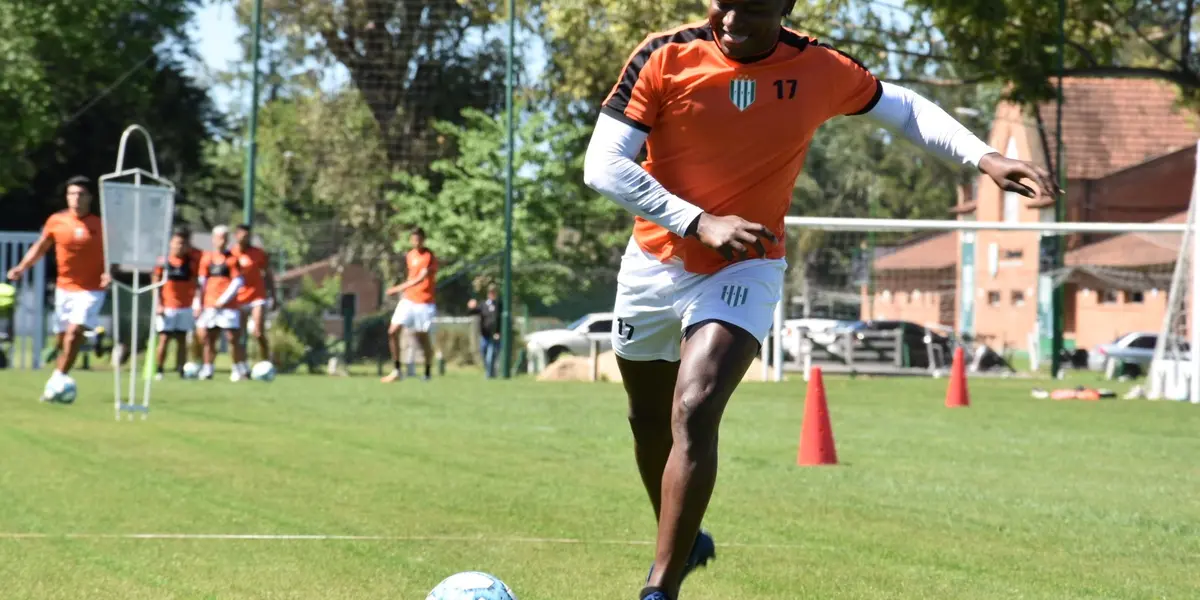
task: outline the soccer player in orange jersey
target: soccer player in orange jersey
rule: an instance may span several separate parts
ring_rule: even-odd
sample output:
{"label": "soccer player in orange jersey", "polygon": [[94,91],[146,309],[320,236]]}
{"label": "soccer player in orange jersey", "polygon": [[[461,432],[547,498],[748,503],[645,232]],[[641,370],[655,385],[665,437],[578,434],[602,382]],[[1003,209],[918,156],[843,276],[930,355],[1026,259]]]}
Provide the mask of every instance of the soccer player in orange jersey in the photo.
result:
{"label": "soccer player in orange jersey", "polygon": [[[784,223],[792,192],[814,132],[821,124],[840,115],[867,115],[936,154],[976,167],[1006,190],[1033,197],[1032,183],[1046,195],[1060,193],[1049,174],[1038,166],[1005,158],[932,103],[909,90],[882,82],[849,56],[781,26],[796,0],[710,0],[708,20],[648,36],[633,52],[604,103],[585,160],[585,183],[635,213],[634,233],[623,256],[614,308],[613,344],[629,401],[637,464],[658,520],[655,560],[640,596],[643,600],[676,600],[684,576],[716,555],[712,538],[700,528],[716,480],[718,427],[727,402],[769,332],[776,303],[780,300],[785,268]],[[648,158],[640,166],[634,159],[645,144]]]}
{"label": "soccer player in orange jersey", "polygon": [[[267,253],[262,249],[252,245],[252,233],[250,225],[240,224],[235,229],[235,243],[232,249],[232,254],[237,260],[243,283],[237,294],[237,299],[241,312],[241,333],[244,334],[249,323],[253,322],[253,335],[257,342],[262,360],[270,361],[269,342],[266,333],[265,319],[267,310],[274,307],[277,301],[275,282]],[[243,362],[239,368],[245,373],[249,372],[248,366]],[[241,356],[245,357],[247,352],[243,349]],[[244,339],[244,335],[239,334],[239,340]]]}
{"label": "soccer player in orange jersey", "polygon": [[[401,376],[400,337],[405,328],[411,330],[422,348],[426,361],[424,379],[429,380],[432,374],[433,350],[430,336],[433,330],[433,321],[436,316],[435,291],[438,265],[436,257],[425,245],[425,231],[419,227],[414,229],[410,235],[411,250],[406,254],[407,274],[406,282],[391,287],[384,293],[389,296],[402,293],[402,298],[395,309],[388,332],[388,342],[394,365],[394,370],[381,380],[386,383],[398,380]],[[415,376],[415,367],[410,359],[408,363],[408,376]]]}
{"label": "soccer player in orange jersey", "polygon": [[199,379],[211,379],[214,375],[214,362],[216,354],[216,345],[221,331],[226,333],[234,364],[230,377],[231,381],[239,381],[247,375],[241,368],[244,363],[244,352],[238,340],[240,329],[240,312],[235,298],[243,283],[237,260],[227,247],[229,235],[228,227],[222,225],[214,228],[212,234],[213,250],[202,254],[199,270],[199,282],[202,292],[202,310],[197,324],[203,338],[203,364]]}
{"label": "soccer player in orange jersey", "polygon": [[168,343],[174,341],[176,345],[176,371],[182,375],[183,366],[187,360],[187,334],[194,329],[200,310],[199,275],[202,253],[190,245],[190,231],[181,228],[174,231],[170,242],[169,255],[161,259],[153,274],[154,283],[166,280],[158,290],[159,300],[156,318],[156,330],[159,336],[156,352],[156,379],[162,380]]}
{"label": "soccer player in orange jersey", "polygon": [[53,328],[60,352],[52,379],[66,377],[73,365],[84,340],[84,331],[96,328],[105,298],[105,290],[110,283],[104,262],[102,219],[91,211],[92,197],[89,178],[78,176],[68,180],[66,184],[67,209],[56,213],[47,220],[40,237],[17,265],[8,271],[7,276],[10,281],[16,281],[51,249],[55,247],[57,274],[55,296],[55,316]]}

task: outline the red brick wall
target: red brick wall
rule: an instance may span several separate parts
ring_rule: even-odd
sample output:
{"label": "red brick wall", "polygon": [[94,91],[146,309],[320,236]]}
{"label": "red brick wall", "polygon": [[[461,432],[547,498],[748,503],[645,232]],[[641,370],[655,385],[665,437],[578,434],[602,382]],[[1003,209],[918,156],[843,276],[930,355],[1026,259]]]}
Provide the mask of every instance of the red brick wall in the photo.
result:
{"label": "red brick wall", "polygon": [[1159,290],[1156,295],[1150,290],[1143,292],[1144,300],[1141,304],[1131,302],[1124,292],[1115,292],[1115,302],[1109,303],[1100,302],[1102,291],[1082,289],[1075,294],[1076,310],[1076,322],[1075,339],[1078,348],[1092,349],[1101,344],[1111,342],[1119,336],[1129,333],[1142,331],[1149,332],[1160,332],[1167,304],[1168,290]]}
{"label": "red brick wall", "polygon": [[937,325],[952,326],[954,315],[952,308],[955,296],[955,289],[946,287],[954,284],[955,272],[953,268],[937,270],[889,271],[876,274],[873,313],[867,288],[863,286],[860,291],[862,301],[860,318],[864,320],[903,320],[926,326]]}
{"label": "red brick wall", "polygon": [[[281,281],[280,286],[298,286],[305,277],[311,278],[318,285],[330,277],[337,275],[339,270],[341,275],[341,294],[357,294],[356,317],[363,317],[381,310],[380,298],[382,293],[382,285],[378,278],[366,268],[356,264],[345,265],[336,270],[329,262],[316,265],[302,275],[287,281]],[[325,329],[328,335],[339,336],[343,334],[343,321],[340,314],[326,318]],[[339,313],[340,305],[335,308],[334,313]]]}

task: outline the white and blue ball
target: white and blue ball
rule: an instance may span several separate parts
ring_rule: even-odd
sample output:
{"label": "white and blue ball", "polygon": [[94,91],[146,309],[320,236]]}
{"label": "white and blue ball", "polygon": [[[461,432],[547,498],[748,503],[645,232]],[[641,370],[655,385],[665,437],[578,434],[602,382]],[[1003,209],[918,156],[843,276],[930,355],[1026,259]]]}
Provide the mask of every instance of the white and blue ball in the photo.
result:
{"label": "white and blue ball", "polygon": [[186,362],[182,369],[182,375],[184,379],[197,379],[199,376],[201,368],[200,364],[195,362]]}
{"label": "white and blue ball", "polygon": [[274,365],[268,361],[262,361],[255,364],[251,370],[251,378],[256,381],[270,382],[276,377],[276,371]]}
{"label": "white and blue ball", "polygon": [[46,383],[43,393],[43,400],[67,404],[73,403],[77,395],[77,390],[75,381],[70,377],[65,375],[60,377],[53,377]]}
{"label": "white and blue ball", "polygon": [[451,576],[442,581],[430,593],[425,600],[516,600],[516,596],[504,582],[489,574],[481,572],[462,572]]}

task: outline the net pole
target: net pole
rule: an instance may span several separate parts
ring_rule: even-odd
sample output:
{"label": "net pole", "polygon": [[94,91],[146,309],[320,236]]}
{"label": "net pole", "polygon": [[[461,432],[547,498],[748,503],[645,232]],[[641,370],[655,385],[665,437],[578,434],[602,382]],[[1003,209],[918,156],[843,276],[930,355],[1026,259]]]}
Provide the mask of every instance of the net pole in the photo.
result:
{"label": "net pole", "polygon": [[507,68],[505,85],[506,89],[507,146],[506,159],[504,225],[505,234],[503,266],[503,296],[501,310],[501,345],[502,377],[507,380],[512,377],[512,334],[511,319],[513,302],[512,293],[513,202],[514,166],[515,144],[513,95],[514,91],[515,16],[515,0],[508,0],[508,33],[506,59]]}
{"label": "net pole", "polygon": [[773,380],[776,382],[782,382],[783,378],[783,358],[782,335],[784,320],[785,293],[776,305],[774,313],[774,320],[775,342],[773,346]]}
{"label": "net pole", "polygon": [[[1200,294],[1195,287],[1200,281],[1200,242],[1197,238],[1197,228],[1194,214],[1187,225],[1191,228],[1191,277],[1188,283],[1191,315],[1185,315],[1190,331],[1188,353],[1190,373],[1189,384],[1189,398],[1192,404],[1200,404],[1200,327],[1196,320],[1200,313]],[[1190,203],[1189,212],[1194,211],[1197,203],[1200,202],[1200,144],[1198,142],[1193,187]],[[1184,311],[1188,310],[1185,304]]]}
{"label": "net pole", "polygon": [[252,46],[251,50],[252,86],[247,138],[246,170],[244,188],[244,224],[253,225],[255,194],[257,147],[257,126],[260,90],[259,78],[259,63],[261,40],[261,22],[262,0],[255,0],[252,15]]}

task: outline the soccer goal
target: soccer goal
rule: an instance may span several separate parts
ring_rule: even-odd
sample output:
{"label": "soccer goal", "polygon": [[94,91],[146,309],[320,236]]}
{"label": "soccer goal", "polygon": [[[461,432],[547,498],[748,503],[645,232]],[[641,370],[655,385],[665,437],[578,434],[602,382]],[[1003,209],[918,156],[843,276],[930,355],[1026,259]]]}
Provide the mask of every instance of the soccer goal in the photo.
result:
{"label": "soccer goal", "polygon": [[[112,317],[115,348],[127,339],[129,374],[127,402],[122,395],[122,367],[119,361],[114,361],[114,408],[117,421],[126,413],[131,421],[137,413],[144,419],[148,417],[152,382],[144,377],[144,388],[139,404],[137,390],[137,349],[143,334],[151,341],[155,338],[152,325],[145,334],[140,329],[141,296],[150,292],[150,315],[156,314],[158,297],[155,291],[163,282],[152,284],[148,275],[167,252],[174,213],[175,186],[159,174],[154,147],[150,134],[139,125],[131,125],[122,133],[114,172],[100,177],[99,191],[106,267],[116,289],[112,296]],[[145,140],[150,172],[140,168],[124,168],[127,143],[134,132],[140,133]],[[111,275],[113,266],[131,275],[131,283],[123,283]],[[131,305],[122,313],[121,289],[129,293]],[[122,335],[122,318],[128,318],[130,331],[127,338]],[[152,341],[147,351],[153,352]]]}
{"label": "soccer goal", "polygon": [[[944,375],[950,367],[954,348],[964,347],[969,371],[1005,373],[1043,369],[1050,359],[1054,290],[1063,291],[1064,367],[1111,371],[1113,364],[1148,375],[1156,337],[1168,322],[1178,337],[1178,323],[1197,300],[1190,290],[1197,266],[1191,232],[1194,221],[1191,209],[1146,222],[1054,222],[1052,207],[1037,209],[1020,205],[1021,211],[977,209],[978,217],[998,220],[909,220],[846,218],[787,217],[790,268],[785,298],[789,317],[774,333],[776,347],[784,349],[789,369],[805,373],[815,364],[827,372],[881,375]],[[1199,365],[1179,353],[1188,346],[1181,341],[1157,352],[1175,358],[1174,369],[1187,372],[1191,385],[1200,384]],[[1137,331],[1149,334],[1127,347],[1110,344]],[[1194,346],[1198,331],[1189,329]]]}

